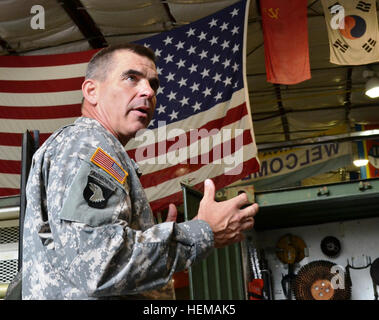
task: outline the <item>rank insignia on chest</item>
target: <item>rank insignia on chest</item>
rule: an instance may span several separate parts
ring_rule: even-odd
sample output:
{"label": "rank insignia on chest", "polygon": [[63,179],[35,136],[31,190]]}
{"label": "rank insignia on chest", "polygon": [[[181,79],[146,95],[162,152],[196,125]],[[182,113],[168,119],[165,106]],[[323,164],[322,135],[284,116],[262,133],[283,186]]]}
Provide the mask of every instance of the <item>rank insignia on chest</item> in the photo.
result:
{"label": "rank insignia on chest", "polygon": [[101,148],[97,148],[97,149],[91,158],[91,162],[101,168],[105,171],[120,183],[123,185],[128,175],[128,173],[110,156],[103,150]]}

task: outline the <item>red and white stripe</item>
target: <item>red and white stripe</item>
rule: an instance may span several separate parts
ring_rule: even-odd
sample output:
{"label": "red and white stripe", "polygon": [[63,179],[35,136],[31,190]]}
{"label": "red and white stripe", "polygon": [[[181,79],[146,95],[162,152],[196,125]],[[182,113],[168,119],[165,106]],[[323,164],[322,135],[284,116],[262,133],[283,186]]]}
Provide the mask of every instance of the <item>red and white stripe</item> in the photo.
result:
{"label": "red and white stripe", "polygon": [[[157,152],[151,162],[147,156],[145,161],[139,163],[142,172],[141,181],[153,210],[160,210],[166,207],[169,202],[181,203],[182,197],[180,182],[187,181],[196,189],[203,191],[203,181],[207,178],[212,178],[215,183],[217,189],[221,188],[247,176],[248,174],[257,170],[259,166],[256,146],[253,140],[251,118],[245,100],[245,90],[241,89],[233,95],[231,101],[219,105],[205,112],[175,123],[166,126],[166,133],[179,128],[186,131],[182,135],[187,144],[179,147],[177,142],[180,136],[175,141],[167,140],[167,136],[158,137],[158,129],[153,130],[157,137],[154,148]],[[231,131],[231,140],[223,141],[224,145],[219,148],[220,152],[215,155],[213,151],[220,146],[209,144],[210,148],[203,150],[200,146],[208,137],[204,137],[190,145],[190,130],[203,128],[209,132],[214,129]],[[170,155],[170,147],[174,149],[171,153],[183,152],[189,157],[181,163],[176,164],[164,163]],[[126,145],[130,157],[135,158],[138,146],[138,137]],[[236,154],[242,147],[243,159],[236,168],[232,161]],[[238,147],[235,142],[236,138],[242,140],[243,146]],[[241,136],[235,136],[234,132],[238,129],[242,130]],[[226,110],[225,104],[236,105]],[[230,142],[230,148],[225,147]],[[207,160],[202,163],[202,157]]]}
{"label": "red and white stripe", "polygon": [[[0,196],[19,195],[21,159],[21,146],[22,134],[27,130],[39,130],[41,144],[58,128],[74,122],[80,115],[81,87],[87,63],[96,50],[76,53],[42,56],[26,56],[20,57],[6,56],[0,57]],[[230,141],[231,147],[228,152],[223,152],[222,158],[213,155],[212,149],[199,149],[196,155],[191,154],[194,146],[188,144],[178,147],[173,140],[158,136],[153,145],[156,151],[154,164],[140,163],[142,174],[141,181],[154,211],[163,210],[171,202],[178,204],[182,202],[181,181],[186,180],[202,192],[203,182],[206,178],[212,178],[218,189],[234,182],[257,170],[258,162],[247,90],[242,89],[233,95],[232,99],[209,110],[184,120],[168,125],[165,130],[169,132],[177,128],[184,129],[187,142],[190,130],[202,128],[210,131],[214,128],[235,130],[242,129],[243,153],[243,160],[239,167],[225,165],[229,158],[230,162],[239,150],[234,148],[237,137],[232,135]],[[172,152],[186,152],[188,159],[179,164],[161,163],[162,157],[167,157]],[[133,140],[125,146],[130,156],[134,159],[140,142]],[[201,163],[201,156],[209,156],[208,163]],[[160,147],[163,143],[166,147],[163,151]],[[156,128],[153,134],[159,135]],[[199,140],[204,141],[206,136]]]}
{"label": "red and white stripe", "polygon": [[39,130],[41,143],[45,141],[54,131],[62,126],[72,123],[80,115],[81,93],[81,87],[87,63],[96,50],[68,54],[33,56],[0,56],[0,196],[18,195],[20,186],[21,150],[22,135],[27,130]]}

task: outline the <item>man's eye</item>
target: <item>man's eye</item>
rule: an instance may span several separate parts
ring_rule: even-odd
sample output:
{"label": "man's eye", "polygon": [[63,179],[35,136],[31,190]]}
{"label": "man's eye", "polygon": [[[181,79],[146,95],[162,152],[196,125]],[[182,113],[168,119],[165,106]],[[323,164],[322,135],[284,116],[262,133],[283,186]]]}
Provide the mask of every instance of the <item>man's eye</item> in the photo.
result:
{"label": "man's eye", "polygon": [[153,80],[154,81],[150,81],[150,84],[151,88],[155,91],[153,92],[157,92],[157,91],[159,87],[159,81]]}

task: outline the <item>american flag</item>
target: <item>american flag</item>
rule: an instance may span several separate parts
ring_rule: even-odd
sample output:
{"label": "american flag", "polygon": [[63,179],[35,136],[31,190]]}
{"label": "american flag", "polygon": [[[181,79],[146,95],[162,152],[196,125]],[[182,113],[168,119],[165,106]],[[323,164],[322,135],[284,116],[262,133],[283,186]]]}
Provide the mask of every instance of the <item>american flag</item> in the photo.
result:
{"label": "american flag", "polygon": [[[140,179],[153,210],[158,211],[167,207],[169,202],[182,203],[180,182],[184,181],[201,191],[205,178],[212,178],[218,190],[258,170],[259,166],[251,116],[245,74],[245,51],[248,2],[241,1],[210,16],[176,29],[137,42],[149,47],[154,51],[158,59],[157,68],[160,80],[160,87],[157,94],[157,105],[154,118],[145,133],[140,134],[126,145],[129,155],[137,161],[143,174]],[[26,130],[39,130],[42,143],[54,131],[62,126],[73,122],[80,114],[81,93],[80,89],[87,63],[96,50],[75,53],[40,56],[0,56],[0,196],[19,194],[21,146],[22,133]]]}
{"label": "american flag", "polygon": [[117,162],[104,151],[99,147],[91,158],[91,162],[92,162],[106,171],[122,184],[125,182],[127,175],[128,175],[126,171],[117,164]]}

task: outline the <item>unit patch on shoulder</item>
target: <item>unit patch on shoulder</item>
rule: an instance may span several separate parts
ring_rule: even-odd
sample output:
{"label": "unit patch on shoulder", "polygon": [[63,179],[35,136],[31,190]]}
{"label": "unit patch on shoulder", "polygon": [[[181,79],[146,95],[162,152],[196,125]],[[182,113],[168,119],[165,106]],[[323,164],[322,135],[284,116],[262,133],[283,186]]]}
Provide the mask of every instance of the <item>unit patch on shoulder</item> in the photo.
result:
{"label": "unit patch on shoulder", "polygon": [[86,187],[83,191],[83,196],[86,201],[90,207],[96,208],[100,209],[105,208],[108,200],[115,190],[116,187],[112,188],[110,185],[100,181],[94,178],[94,176],[89,175]]}
{"label": "unit patch on shoulder", "polygon": [[128,175],[128,173],[110,156],[103,150],[101,148],[97,148],[90,161],[95,164],[101,168],[109,174],[120,183],[123,185]]}

